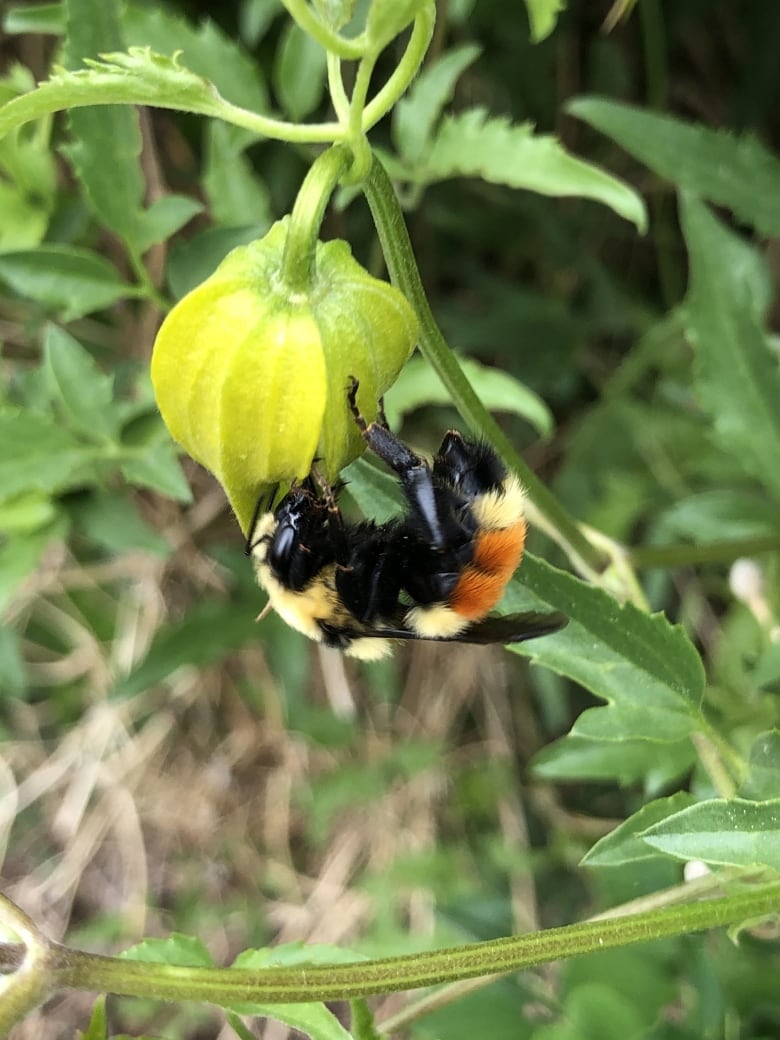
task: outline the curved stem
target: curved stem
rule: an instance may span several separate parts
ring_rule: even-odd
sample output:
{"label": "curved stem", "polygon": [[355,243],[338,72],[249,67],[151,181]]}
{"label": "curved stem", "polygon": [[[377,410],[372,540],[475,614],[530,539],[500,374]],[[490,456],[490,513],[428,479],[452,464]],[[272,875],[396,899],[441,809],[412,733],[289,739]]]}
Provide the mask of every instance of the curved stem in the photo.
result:
{"label": "curved stem", "polygon": [[358,60],[364,56],[366,44],[362,36],[352,39],[341,36],[322,21],[305,0],[282,0],[285,8],[301,29],[311,36],[327,51],[347,60]]}
{"label": "curved stem", "polygon": [[694,566],[698,564],[711,563],[730,562],[742,557],[751,557],[780,548],[780,532],[743,538],[699,544],[690,543],[662,546],[647,545],[629,549],[628,553],[634,567],[641,569]]}
{"label": "curved stem", "polygon": [[310,167],[298,193],[292,212],[282,261],[281,278],[290,291],[304,293],[308,292],[313,277],[317,242],[320,228],[328,202],[339,180],[349,167],[352,159],[349,149],[343,145],[336,145],[321,154]]}
{"label": "curved stem", "polygon": [[192,97],[180,101],[172,96],[163,96],[120,75],[109,73],[88,79],[92,69],[63,74],[60,81],[49,80],[34,90],[13,99],[0,107],[0,137],[32,120],[63,110],[87,106],[118,104],[133,104],[206,115],[249,130],[263,137],[301,144],[332,143],[344,135],[339,123],[297,124],[271,118],[233,104],[222,98],[215,91],[208,96]]}
{"label": "curved stem", "polygon": [[326,57],[329,93],[334,110],[341,126],[347,126],[349,122],[350,103],[345,90],[341,70],[341,64],[337,55],[328,52]]}
{"label": "curved stem", "polygon": [[0,974],[2,981],[0,1004],[0,1037],[6,1037],[13,1026],[46,1000],[56,991],[56,968],[50,961],[51,944],[41,933],[31,919],[17,906],[0,893],[0,920],[4,933],[11,932],[18,941],[0,943]]}
{"label": "curved stem", "polygon": [[57,988],[87,989],[156,999],[205,1001],[228,1006],[238,1003],[306,1002],[337,1000],[410,989],[491,974],[501,974],[567,957],[741,922],[780,910],[780,881],[720,898],[613,919],[602,919],[536,933],[419,954],[348,964],[260,970],[195,968],[138,962],[127,959],[97,956],[51,943],[49,960]]}
{"label": "curved stem", "polygon": [[378,55],[372,55],[364,57],[359,64],[351,99],[349,128],[350,138],[354,140],[363,136],[363,116],[365,109],[365,104],[371,77]]}
{"label": "curved stem", "polygon": [[464,375],[456,357],[447,345],[428,304],[403,217],[391,183],[379,160],[375,156],[371,172],[363,186],[374,220],[392,281],[401,289],[415,308],[421,327],[421,351],[446,386],[458,411],[473,431],[485,437],[522,479],[548,533],[562,546],[579,569],[587,573],[600,572],[608,558],[586,538],[576,523],[520,457],[491,415],[482,404]]}
{"label": "curved stem", "polygon": [[[642,896],[588,918],[591,922],[610,919],[615,920],[638,913],[675,905],[691,903],[694,899],[713,898],[713,893],[721,893],[731,882],[748,881],[743,868],[727,868]],[[399,1012],[379,1022],[377,1026],[381,1037],[390,1036],[408,1029],[411,1024],[433,1011],[448,1005],[474,989],[487,985],[492,981],[488,976],[469,980],[461,980],[427,992],[404,1006]],[[753,880],[760,883],[762,875],[760,871]]]}
{"label": "curved stem", "polygon": [[359,64],[351,98],[346,142],[353,151],[353,164],[344,183],[351,184],[360,184],[369,175],[373,156],[362,125],[365,102],[377,56],[368,54]]}
{"label": "curved stem", "polygon": [[710,737],[710,733],[696,732],[690,736],[700,762],[711,781],[719,797],[727,799],[733,799],[737,792],[737,784],[724,764],[722,752],[722,740],[716,748]]}
{"label": "curved stem", "polygon": [[386,83],[364,109],[362,116],[362,128],[365,133],[387,113],[406,90],[419,70],[432,38],[436,19],[435,3],[431,3],[417,14],[406,50]]}

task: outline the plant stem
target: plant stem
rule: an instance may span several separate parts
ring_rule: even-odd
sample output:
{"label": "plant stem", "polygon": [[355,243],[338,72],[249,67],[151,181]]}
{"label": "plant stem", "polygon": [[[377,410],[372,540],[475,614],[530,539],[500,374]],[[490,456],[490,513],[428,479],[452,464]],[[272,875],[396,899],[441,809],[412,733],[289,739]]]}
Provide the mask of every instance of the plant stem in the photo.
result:
{"label": "plant stem", "polygon": [[[608,919],[615,920],[638,913],[682,903],[686,904],[703,897],[712,898],[714,892],[721,892],[730,884],[736,881],[748,882],[743,868],[723,868],[716,873],[706,875],[636,899],[612,908],[590,918],[591,922]],[[434,990],[430,990],[409,1003],[398,1012],[380,1022],[379,1029],[382,1036],[389,1035],[405,1030],[413,1023],[433,1011],[445,1006],[490,983],[492,979],[483,977],[454,982]],[[754,880],[760,882],[762,874],[758,873]]]}
{"label": "plant stem", "polygon": [[197,968],[148,963],[95,955],[51,943],[48,957],[56,988],[86,989],[155,999],[206,1001],[226,1006],[242,1003],[294,1003],[351,999],[368,995],[410,989],[491,974],[502,974],[571,956],[728,925],[776,912],[780,907],[780,881],[726,897],[614,919],[594,921],[541,932],[419,954],[349,964],[258,970]]}
{"label": "plant stem", "polygon": [[780,531],[773,533],[740,539],[728,540],[699,544],[693,542],[662,546],[647,545],[629,549],[628,553],[634,567],[641,569],[681,567],[709,563],[728,563],[742,557],[751,557],[780,548]]}
{"label": "plant stem", "polygon": [[406,50],[388,80],[364,110],[362,116],[363,131],[367,132],[374,125],[391,109],[406,90],[419,70],[431,41],[436,21],[436,7],[434,3],[430,3],[417,14]]}
{"label": "plant stem", "polygon": [[317,241],[324,214],[332,193],[340,179],[349,167],[352,160],[350,150],[343,145],[335,145],[319,155],[308,171],[299,191],[291,214],[282,263],[281,278],[287,288],[292,292],[305,293],[309,291],[313,279]]}
{"label": "plant stem", "polygon": [[463,373],[456,357],[448,346],[436,322],[426,297],[401,210],[391,183],[379,160],[375,156],[371,171],[363,186],[375,223],[389,272],[393,281],[405,294],[416,310],[421,327],[421,351],[446,386],[459,413],[474,432],[484,436],[521,478],[529,493],[529,497],[544,520],[548,531],[562,546],[576,565],[586,572],[599,572],[607,563],[607,556],[591,543],[566,511],[524,462],[493,418],[480,401]]}
{"label": "plant stem", "polygon": [[337,56],[329,52],[326,57],[328,84],[331,102],[340,124],[344,126],[348,125],[349,120],[350,104],[344,86],[341,69],[341,62]]}

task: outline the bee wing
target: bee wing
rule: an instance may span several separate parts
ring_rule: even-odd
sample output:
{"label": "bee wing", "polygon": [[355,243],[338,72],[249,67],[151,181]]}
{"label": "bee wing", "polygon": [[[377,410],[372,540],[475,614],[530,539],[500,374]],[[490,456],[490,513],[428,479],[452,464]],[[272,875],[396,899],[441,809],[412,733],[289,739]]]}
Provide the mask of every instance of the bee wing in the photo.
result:
{"label": "bee wing", "polygon": [[557,612],[539,612],[534,611],[508,615],[490,615],[481,621],[475,623],[449,641],[477,644],[488,644],[492,643],[509,644],[517,643],[553,633],[565,627],[568,623],[568,619],[564,614]]}
{"label": "bee wing", "polygon": [[534,611],[509,615],[491,615],[482,620],[471,625],[456,636],[439,639],[435,637],[424,637],[405,626],[400,620],[393,626],[374,628],[366,626],[349,633],[352,638],[378,638],[404,640],[416,640],[465,643],[472,644],[512,644],[553,633],[568,625],[568,619],[564,614],[557,612],[538,612]]}

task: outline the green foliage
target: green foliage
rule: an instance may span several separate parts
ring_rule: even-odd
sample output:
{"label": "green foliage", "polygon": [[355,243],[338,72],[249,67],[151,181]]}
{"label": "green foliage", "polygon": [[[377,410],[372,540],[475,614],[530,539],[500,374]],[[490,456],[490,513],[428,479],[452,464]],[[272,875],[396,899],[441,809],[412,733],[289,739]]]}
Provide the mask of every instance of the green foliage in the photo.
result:
{"label": "green foliage", "polygon": [[[460,361],[462,369],[486,406],[493,411],[507,411],[523,418],[541,435],[551,434],[554,425],[552,415],[543,400],[527,387],[505,372],[488,368],[470,359],[464,358]],[[400,424],[400,417],[425,405],[446,405],[450,403],[450,398],[439,376],[420,358],[412,358],[402,371],[398,379],[387,396],[385,403],[387,417],[391,426]]]}
{"label": "green foliage", "polygon": [[753,250],[721,225],[696,198],[682,198],[682,223],[690,258],[690,285],[686,311],[686,331],[697,355],[696,390],[703,409],[711,417],[713,432],[722,451],[740,459],[746,471],[756,478],[777,499],[780,494],[780,474],[775,464],[780,446],[780,371],[770,351],[763,319],[766,308],[766,272]]}
{"label": "green foliage", "polygon": [[[14,5],[3,14],[9,49],[22,34],[51,34],[52,68],[12,64],[0,84],[0,301],[4,380],[0,395],[0,852],[19,903],[47,900],[99,949],[134,944],[140,929],[169,936],[129,946],[132,977],[179,984],[179,967],[212,972],[216,960],[256,974],[350,965],[358,981],[364,959],[538,931],[539,946],[562,965],[553,977],[527,972],[400,1013],[389,1030],[429,1039],[740,1036],[752,1040],[778,1034],[778,952],[749,911],[721,920],[743,928],[739,943],[690,935],[694,896],[718,895],[723,908],[766,892],[777,877],[780,810],[780,523],[780,411],[774,249],[780,229],[778,127],[771,96],[780,15],[768,4],[743,12],[741,47],[722,54],[700,3],[636,5],[631,33],[596,34],[588,4],[549,0],[503,1],[443,4],[429,56],[431,6],[421,1],[243,0],[193,24],[184,6],[71,0],[63,4]],[[147,374],[152,336],[171,304],[207,279],[232,248],[253,242],[295,205],[298,189],[321,147],[339,141],[355,161],[320,236],[344,238],[377,277],[384,267],[419,310],[422,348],[387,394],[388,421],[423,451],[439,445],[445,423],[467,428],[528,450],[530,549],[500,608],[563,610],[569,627],[500,658],[454,647],[403,647],[395,660],[357,667],[320,656],[277,618],[255,622],[262,605],[234,523],[207,474],[181,462],[157,413]],[[316,994],[309,1004],[252,1000],[252,990],[219,1002],[238,1038],[256,1035],[248,1015],[272,1017],[313,1038],[377,1037],[371,1002],[354,1001],[349,1024]],[[81,1037],[202,1034],[201,1008],[158,1011],[156,1000],[107,1008],[101,996]],[[661,910],[639,936],[626,918],[623,942],[656,937],[660,922],[678,914],[676,938],[603,952],[547,929],[613,911]],[[370,459],[345,470],[344,509],[382,521],[399,513],[398,483]],[[433,320],[416,299],[397,209],[383,212],[365,183],[372,150],[399,186]],[[676,116],[681,97],[712,102],[698,122]],[[335,936],[333,943],[276,944],[276,933]],[[564,65],[585,96],[568,98],[559,72]],[[692,860],[708,868],[690,888],[682,871]],[[630,2],[613,7],[612,22],[632,14]],[[456,353],[437,347],[438,322]]]}
{"label": "green foliage", "polygon": [[780,844],[777,839],[780,826],[780,800],[764,802],[750,802],[737,799],[728,800],[708,800],[685,808],[648,827],[642,838],[651,846],[664,853],[684,860],[699,859],[711,864],[773,870],[780,870]]}
{"label": "green foliage", "polygon": [[512,125],[506,118],[489,116],[485,109],[476,108],[458,115],[449,115],[444,118],[426,156],[409,178],[415,182],[425,184],[455,176],[476,176],[490,182],[557,196],[577,195],[590,198],[609,206],[643,230],[645,226],[644,208],[633,191],[594,167],[566,153],[557,139],[547,135],[536,135],[530,125]]}
{"label": "green foliage", "polygon": [[604,100],[581,97],[567,106],[569,112],[607,134],[654,172],[678,188],[730,209],[740,221],[765,234],[776,236],[780,231],[780,207],[776,192],[780,169],[780,160],[752,136],[738,137],[729,132],[717,131],[667,116]]}
{"label": "green foliage", "polygon": [[110,262],[86,249],[61,245],[53,245],[30,250],[6,253],[0,257],[0,278],[12,289],[39,303],[45,308],[56,313],[66,322],[107,307],[118,300],[134,294],[133,289],[124,282]]}
{"label": "green foliage", "polygon": [[[619,605],[612,597],[530,556],[525,560],[520,583],[535,595],[534,603],[565,610],[571,621],[565,630],[534,644],[527,652],[532,659],[572,678],[607,701],[608,707],[590,709],[579,716],[571,734],[597,740],[649,740],[655,743],[674,743],[705,725],[701,711],[704,677],[701,661],[683,630],[660,615],[649,615],[630,604]],[[516,605],[513,588],[507,601],[510,606]]]}
{"label": "green foliage", "polygon": [[555,28],[558,14],[566,8],[566,0],[526,0],[526,5],[531,28],[531,37],[534,42],[539,42],[546,38]]}

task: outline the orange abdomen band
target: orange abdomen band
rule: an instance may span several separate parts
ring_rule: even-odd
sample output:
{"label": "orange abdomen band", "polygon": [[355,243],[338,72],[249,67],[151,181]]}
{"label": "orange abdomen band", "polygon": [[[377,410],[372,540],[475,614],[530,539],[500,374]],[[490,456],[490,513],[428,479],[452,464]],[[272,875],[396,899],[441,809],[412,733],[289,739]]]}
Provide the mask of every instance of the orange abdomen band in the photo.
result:
{"label": "orange abdomen band", "polygon": [[526,521],[522,520],[509,528],[481,532],[477,537],[473,560],[463,572],[450,598],[449,604],[455,612],[471,621],[478,620],[485,616],[500,599],[506,586],[520,562],[523,553],[526,531]]}

